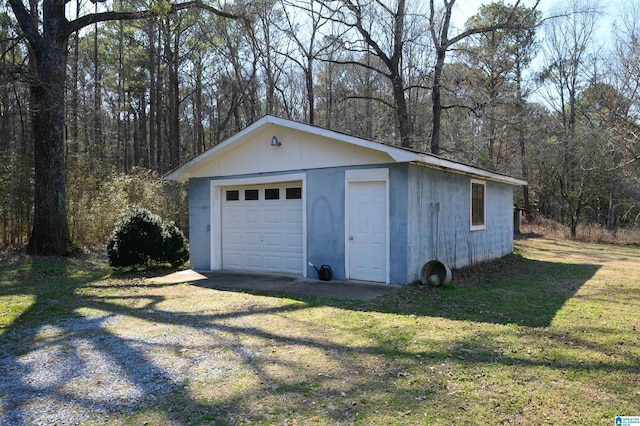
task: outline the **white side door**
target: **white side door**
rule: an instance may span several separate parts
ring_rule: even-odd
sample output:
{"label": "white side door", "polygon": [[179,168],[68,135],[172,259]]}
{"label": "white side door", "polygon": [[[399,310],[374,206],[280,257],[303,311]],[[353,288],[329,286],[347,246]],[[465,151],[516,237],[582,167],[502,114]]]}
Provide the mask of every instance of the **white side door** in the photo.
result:
{"label": "white side door", "polygon": [[387,207],[386,182],[382,181],[372,182],[348,182],[349,212],[349,217],[347,233],[347,239],[349,258],[349,279],[379,282],[386,282],[387,272],[386,254],[387,250]]}

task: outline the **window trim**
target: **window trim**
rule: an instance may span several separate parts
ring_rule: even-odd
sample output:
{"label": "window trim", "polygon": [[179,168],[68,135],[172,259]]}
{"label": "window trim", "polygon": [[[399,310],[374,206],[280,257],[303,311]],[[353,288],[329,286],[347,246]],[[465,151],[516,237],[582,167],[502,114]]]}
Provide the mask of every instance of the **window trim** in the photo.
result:
{"label": "window trim", "polygon": [[[486,229],[487,217],[487,211],[486,207],[487,201],[487,194],[486,181],[482,180],[475,179],[471,179],[469,187],[470,189],[470,214],[469,218],[470,222],[470,231],[482,230]],[[473,224],[473,208],[474,204],[473,193],[473,184],[477,185],[481,185],[483,189],[483,204],[482,208],[483,214],[483,218],[482,224]]]}
{"label": "window trim", "polygon": [[[281,192],[279,187],[275,188],[264,188],[264,200],[267,201],[276,201],[281,200],[280,193]],[[275,198],[274,199],[272,195],[267,196],[268,192],[269,191],[277,191],[277,197]]]}
{"label": "window trim", "polygon": [[[243,201],[260,201],[260,190],[255,188],[247,188],[243,190],[243,193],[244,197]],[[248,199],[247,195],[251,195]]]}
{"label": "window trim", "polygon": [[228,202],[239,201],[240,199],[240,191],[236,189],[229,189],[225,190],[225,201]]}

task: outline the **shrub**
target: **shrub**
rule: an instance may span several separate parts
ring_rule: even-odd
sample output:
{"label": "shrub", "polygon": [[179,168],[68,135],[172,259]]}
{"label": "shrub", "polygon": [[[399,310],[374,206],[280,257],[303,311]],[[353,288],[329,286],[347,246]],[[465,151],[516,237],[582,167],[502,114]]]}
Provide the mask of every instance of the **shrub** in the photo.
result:
{"label": "shrub", "polygon": [[184,236],[173,222],[163,223],[160,217],[143,208],[135,206],[129,210],[123,218],[116,225],[107,242],[107,252],[110,264],[115,267],[148,266],[153,261],[160,263],[171,263],[173,267],[184,263],[188,258],[188,251]]}
{"label": "shrub", "polygon": [[167,222],[163,224],[162,241],[162,255],[160,260],[169,263],[175,267],[187,261],[189,257],[189,252],[184,235],[180,229],[176,226],[174,222]]}

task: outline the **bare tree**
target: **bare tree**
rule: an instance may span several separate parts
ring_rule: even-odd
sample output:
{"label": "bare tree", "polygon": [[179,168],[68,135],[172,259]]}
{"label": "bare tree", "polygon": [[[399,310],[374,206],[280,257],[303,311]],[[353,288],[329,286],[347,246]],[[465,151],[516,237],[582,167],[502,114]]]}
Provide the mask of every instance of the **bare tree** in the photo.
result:
{"label": "bare tree", "polygon": [[481,22],[479,26],[470,27],[450,38],[449,34],[454,4],[456,0],[443,0],[443,10],[436,9],[435,0],[429,0],[430,11],[429,16],[429,29],[435,49],[436,59],[433,71],[432,92],[432,116],[433,122],[431,134],[431,152],[437,154],[441,151],[440,134],[443,110],[447,107],[442,105],[442,75],[445,65],[446,56],[449,50],[457,43],[475,34],[492,32],[501,29],[525,29],[530,27],[529,15],[535,12],[540,0],[536,0],[533,6],[529,9],[530,13],[523,16],[516,12],[522,1],[517,0],[509,12],[498,22],[493,22],[487,25]]}
{"label": "bare tree", "polygon": [[[418,21],[420,14],[416,13],[410,13],[405,0],[390,3],[383,0],[366,1],[362,0],[342,0],[337,8],[331,7],[332,2],[322,1],[326,8],[331,11],[331,19],[342,26],[356,32],[347,31],[339,37],[343,48],[353,54],[346,59],[333,59],[337,63],[345,65],[354,64],[367,68],[385,77],[389,84],[393,98],[393,105],[397,121],[397,126],[402,146],[407,147],[413,147],[412,132],[412,123],[406,97],[407,84],[404,78],[403,57],[407,44],[420,42],[407,36],[406,28],[408,20]],[[370,56],[376,57],[379,61],[371,61]],[[361,56],[359,61],[356,55]]]}
{"label": "bare tree", "polygon": [[588,57],[589,48],[591,44],[598,11],[595,7],[573,0],[567,11],[561,17],[548,21],[545,33],[545,55],[546,67],[541,77],[549,83],[550,95],[547,99],[555,108],[560,117],[561,127],[560,139],[562,150],[559,154],[562,160],[561,166],[555,173],[560,195],[564,202],[561,216],[563,220],[568,217],[572,237],[576,237],[576,228],[586,201],[589,174],[588,169],[581,164],[582,159],[587,160],[590,153],[581,157],[583,140],[576,131],[578,112],[578,95],[586,88],[590,81],[594,83],[598,73],[592,73],[588,63],[595,63],[595,57]]}
{"label": "bare tree", "polygon": [[283,3],[284,24],[279,26],[279,30],[284,32],[294,46],[294,49],[279,52],[297,65],[303,71],[305,84],[307,104],[307,121],[311,124],[315,124],[315,75],[314,71],[315,63],[320,57],[330,55],[337,45],[331,39],[321,32],[323,27],[327,25],[332,17],[331,11],[327,10],[324,4],[311,0],[290,1],[286,0]]}

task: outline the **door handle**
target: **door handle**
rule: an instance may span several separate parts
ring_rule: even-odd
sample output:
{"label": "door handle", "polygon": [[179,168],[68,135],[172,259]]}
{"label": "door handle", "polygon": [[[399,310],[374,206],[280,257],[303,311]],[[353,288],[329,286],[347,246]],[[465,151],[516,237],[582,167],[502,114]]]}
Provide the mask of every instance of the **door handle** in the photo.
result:
{"label": "door handle", "polygon": [[354,239],[354,237],[353,236],[349,236],[348,240],[349,239],[351,241],[355,240]]}

